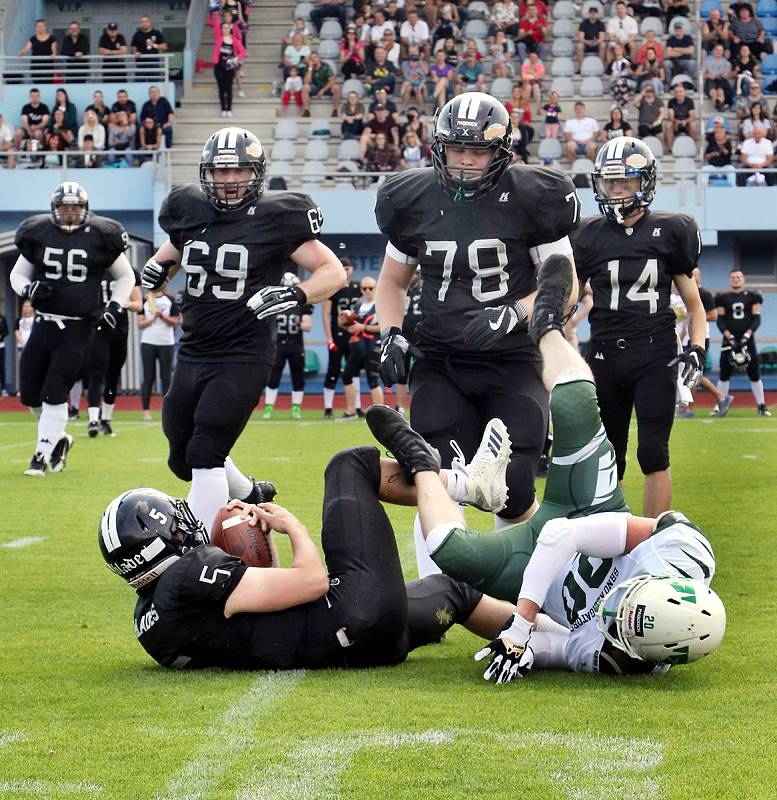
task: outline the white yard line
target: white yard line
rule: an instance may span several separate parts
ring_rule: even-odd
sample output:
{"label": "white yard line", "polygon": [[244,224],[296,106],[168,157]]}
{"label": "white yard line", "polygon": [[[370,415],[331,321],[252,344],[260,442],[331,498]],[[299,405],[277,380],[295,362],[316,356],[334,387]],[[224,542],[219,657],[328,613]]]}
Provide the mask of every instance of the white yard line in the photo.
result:
{"label": "white yard line", "polygon": [[45,800],[54,800],[58,798],[93,797],[100,795],[103,791],[103,786],[96,785],[83,782],[63,782],[59,783],[40,780],[24,780],[20,781],[0,781],[0,797],[7,796],[15,799],[23,797],[38,798]]}
{"label": "white yard line", "polygon": [[0,547],[10,549],[21,549],[40,542],[45,541],[47,537],[37,536],[28,536],[2,543],[0,543]]}

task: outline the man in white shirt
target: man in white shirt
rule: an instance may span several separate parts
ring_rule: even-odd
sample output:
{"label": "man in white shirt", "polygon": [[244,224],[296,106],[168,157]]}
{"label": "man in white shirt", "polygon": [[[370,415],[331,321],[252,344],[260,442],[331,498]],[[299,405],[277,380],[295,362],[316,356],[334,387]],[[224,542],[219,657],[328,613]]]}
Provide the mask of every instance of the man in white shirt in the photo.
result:
{"label": "man in white shirt", "polygon": [[391,30],[394,34],[396,30],[394,23],[386,20],[385,15],[382,9],[376,9],[374,13],[374,23],[371,27],[370,32],[370,39],[373,46],[381,46],[385,30]]}
{"label": "man in white shirt", "polygon": [[608,18],[606,29],[609,46],[612,47],[617,43],[623,45],[628,54],[632,54],[638,31],[638,24],[635,18],[626,14],[626,3],[622,0],[618,0],[615,7],[615,16]]}
{"label": "man in white shirt", "polygon": [[401,43],[405,49],[415,46],[419,47],[419,51],[428,50],[430,42],[430,33],[428,25],[424,20],[419,19],[417,10],[413,7],[407,11],[407,18],[402,24],[400,30],[400,39]]}
{"label": "man in white shirt", "polygon": [[[765,127],[757,123],[753,127],[753,136],[745,140],[741,146],[741,167],[757,170],[772,168],[774,161],[773,143],[764,137]],[[748,185],[746,180],[756,173],[738,173],[737,178],[737,185],[742,186]],[[768,186],[774,185],[774,174],[761,172]],[[760,184],[759,180],[756,185]]]}
{"label": "man in white shirt", "polygon": [[586,115],[584,102],[578,101],[575,105],[574,116],[567,121],[564,126],[564,133],[568,158],[573,163],[577,157],[586,157],[593,161],[596,154],[596,136],[599,130],[598,122],[592,117]]}

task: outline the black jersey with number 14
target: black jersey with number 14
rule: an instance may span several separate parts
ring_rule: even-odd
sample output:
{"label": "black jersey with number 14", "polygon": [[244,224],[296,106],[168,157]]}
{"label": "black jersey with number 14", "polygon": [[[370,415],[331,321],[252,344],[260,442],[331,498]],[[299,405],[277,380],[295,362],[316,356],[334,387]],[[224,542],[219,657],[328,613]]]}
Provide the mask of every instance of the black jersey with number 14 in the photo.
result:
{"label": "black jersey with number 14", "polygon": [[640,338],[674,334],[675,315],[670,306],[671,287],[674,275],[691,276],[700,254],[701,242],[697,224],[691,216],[679,213],[649,211],[630,229],[602,216],[584,218],[574,238],[574,257],[581,286],[589,280],[593,294],[593,306],[590,313],[591,338],[602,340]]}

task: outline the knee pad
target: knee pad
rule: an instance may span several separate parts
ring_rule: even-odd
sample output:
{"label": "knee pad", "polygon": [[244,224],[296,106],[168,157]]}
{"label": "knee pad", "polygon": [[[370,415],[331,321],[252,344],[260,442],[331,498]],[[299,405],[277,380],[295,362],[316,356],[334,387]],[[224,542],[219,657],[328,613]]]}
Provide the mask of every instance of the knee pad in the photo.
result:
{"label": "knee pad", "polygon": [[670,465],[669,458],[669,447],[668,436],[664,436],[662,432],[649,430],[643,432],[639,439],[637,451],[637,457],[643,474],[647,475],[668,469]]}
{"label": "knee pad", "polygon": [[229,454],[231,447],[227,446],[225,442],[221,441],[224,437],[221,431],[196,429],[186,448],[186,462],[190,468],[203,469],[212,469],[224,466],[225,459]]}
{"label": "knee pad", "polygon": [[529,458],[523,455],[513,454],[507,469],[506,477],[508,488],[508,499],[505,508],[498,512],[498,516],[504,519],[511,519],[519,517],[531,507],[535,499],[534,482],[534,469]]}

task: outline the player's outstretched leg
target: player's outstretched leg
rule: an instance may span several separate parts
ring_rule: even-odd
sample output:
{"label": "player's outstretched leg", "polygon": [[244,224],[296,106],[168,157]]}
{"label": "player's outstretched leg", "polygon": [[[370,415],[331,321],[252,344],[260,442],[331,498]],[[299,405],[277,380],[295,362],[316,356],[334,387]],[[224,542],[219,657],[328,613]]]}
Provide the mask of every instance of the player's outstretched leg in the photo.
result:
{"label": "player's outstretched leg", "polygon": [[408,481],[412,482],[414,476],[418,471],[440,472],[440,457],[438,452],[425,441],[421,435],[411,428],[402,415],[390,407],[382,405],[373,405],[366,413],[367,423],[373,435],[405,469]]}

